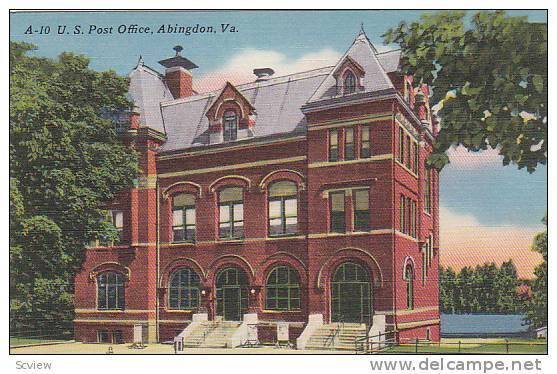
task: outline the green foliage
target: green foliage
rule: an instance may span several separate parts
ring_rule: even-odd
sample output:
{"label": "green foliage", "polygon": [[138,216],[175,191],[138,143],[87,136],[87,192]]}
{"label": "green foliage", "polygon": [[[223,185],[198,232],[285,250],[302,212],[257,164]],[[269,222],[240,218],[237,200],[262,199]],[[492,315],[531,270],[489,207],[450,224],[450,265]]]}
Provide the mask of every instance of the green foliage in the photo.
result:
{"label": "green foliage", "polygon": [[129,109],[130,105],[126,97],[128,81],[112,72],[97,72],[88,68],[89,60],[85,57],[63,52],[56,60],[27,56],[36,47],[25,43],[10,43],[10,254],[11,328],[33,331],[57,323],[69,323],[73,317],[73,278],[82,261],[83,247],[95,238],[115,236],[115,230],[105,223],[106,212],[103,207],[115,198],[116,194],[131,185],[137,174],[137,156],[133,150],[123,145],[116,131],[115,115]]}
{"label": "green foliage", "polygon": [[[532,291],[532,299],[527,303],[526,312],[526,321],[535,327],[540,327],[547,326],[548,320],[547,310],[548,304],[547,257],[547,228],[546,230],[536,235],[532,248],[535,251],[543,255],[543,261],[535,269],[534,273],[535,277],[531,287]],[[547,227],[547,215],[543,220],[544,223]]]}
{"label": "green foliage", "polygon": [[444,11],[422,16],[419,21],[410,23],[402,22],[398,27],[388,30],[384,37],[386,42],[399,44],[403,52],[402,66],[404,73],[413,75],[416,81],[428,84],[433,92],[430,102],[436,105],[441,122],[441,130],[436,140],[435,151],[427,162],[431,165],[440,169],[449,161],[445,151],[454,145],[461,145],[473,152],[490,148],[497,149],[505,165],[512,163],[531,172],[540,164],[546,164],[547,157],[547,24],[528,22],[525,17],[509,17],[502,11],[492,12],[482,11],[473,15],[470,23],[463,11]]}
{"label": "green foliage", "polygon": [[439,273],[440,287],[440,312],[453,314],[476,313],[517,313],[523,308],[523,304],[517,297],[517,288],[519,282],[515,265],[509,260],[498,267],[493,263],[480,264],[474,268],[464,267],[457,273],[450,267],[446,268],[440,267]]}

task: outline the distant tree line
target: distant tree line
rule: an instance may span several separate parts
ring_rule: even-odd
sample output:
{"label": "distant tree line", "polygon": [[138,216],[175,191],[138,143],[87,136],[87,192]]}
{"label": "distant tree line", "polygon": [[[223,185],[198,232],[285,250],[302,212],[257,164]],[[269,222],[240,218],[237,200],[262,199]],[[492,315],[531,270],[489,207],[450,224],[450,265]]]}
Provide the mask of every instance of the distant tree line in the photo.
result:
{"label": "distant tree line", "polygon": [[547,228],[548,220],[546,215],[542,221],[546,227],[544,231],[537,234],[532,245],[532,250],[541,254],[542,256],[542,262],[535,268],[534,273],[535,277],[531,285],[531,290],[532,296],[526,304],[525,313],[526,311],[526,321],[532,326],[537,328],[538,327],[547,326],[548,320],[548,241]]}
{"label": "distant tree line", "polygon": [[498,313],[505,314],[523,312],[526,300],[517,293],[517,287],[525,282],[519,280],[514,262],[510,260],[502,263],[500,267],[493,263],[487,263],[474,267],[464,267],[458,273],[450,267],[446,268],[440,267],[439,273],[440,287],[440,307],[442,313],[458,314],[473,313]]}

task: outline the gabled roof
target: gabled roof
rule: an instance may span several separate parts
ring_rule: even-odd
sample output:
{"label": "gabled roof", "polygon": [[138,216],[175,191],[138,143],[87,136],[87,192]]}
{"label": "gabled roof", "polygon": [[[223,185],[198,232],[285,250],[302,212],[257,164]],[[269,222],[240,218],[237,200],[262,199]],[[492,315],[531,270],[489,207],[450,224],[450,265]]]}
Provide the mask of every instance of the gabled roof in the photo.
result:
{"label": "gabled roof", "polygon": [[[271,79],[259,82],[254,82],[236,86],[237,90],[252,104],[257,113],[256,123],[253,128],[254,138],[271,137],[281,135],[296,135],[305,134],[306,128],[306,121],[305,116],[300,109],[323,80],[331,71],[331,66],[310,71]],[[167,140],[161,147],[161,151],[168,152],[189,148],[209,145],[209,120],[205,114],[223,90],[218,91],[161,103],[161,108],[164,119],[167,136]]]}
{"label": "gabled roof", "polygon": [[332,72],[333,76],[337,77],[341,72],[343,66],[349,65],[351,66],[358,71],[361,75],[365,75],[365,71],[364,68],[349,56],[346,56],[343,61],[343,63],[338,65]]}
{"label": "gabled roof", "polygon": [[[130,74],[130,86],[129,93],[140,113],[140,124],[162,132],[167,136],[167,141],[160,147],[161,151],[168,152],[200,147],[209,145],[209,120],[206,114],[227,87],[233,87],[257,113],[256,124],[252,129],[254,134],[250,139],[280,136],[293,136],[306,133],[306,119],[302,109],[309,104],[316,107],[329,101],[343,101],[358,98],[363,94],[370,98],[395,89],[387,73],[398,71],[401,54],[400,50],[378,53],[363,31],[362,31],[335,66],[330,66],[299,73],[234,86],[230,84],[220,90],[178,99],[174,99],[165,83],[162,75],[140,62]],[[363,90],[347,96],[337,96],[336,81],[333,73],[348,60],[361,67],[364,73],[362,80]],[[249,138],[237,141],[250,141]]]}
{"label": "gabled roof", "polygon": [[377,56],[377,52],[363,31],[361,31],[350,47],[339,61],[331,73],[325,79],[308,101],[308,103],[312,103],[332,98],[337,95],[336,79],[333,73],[349,58],[353,60],[361,66],[365,72],[365,77],[362,81],[363,90],[358,93],[370,93],[394,88],[392,83]]}
{"label": "gabled roof", "polygon": [[216,104],[217,105],[218,104],[221,98],[225,93],[227,90],[231,90],[235,92],[238,96],[239,98],[243,100],[244,104],[249,108],[251,112],[255,112],[255,108],[252,104],[234,85],[227,81],[222,89],[206,112],[207,115],[213,111]]}

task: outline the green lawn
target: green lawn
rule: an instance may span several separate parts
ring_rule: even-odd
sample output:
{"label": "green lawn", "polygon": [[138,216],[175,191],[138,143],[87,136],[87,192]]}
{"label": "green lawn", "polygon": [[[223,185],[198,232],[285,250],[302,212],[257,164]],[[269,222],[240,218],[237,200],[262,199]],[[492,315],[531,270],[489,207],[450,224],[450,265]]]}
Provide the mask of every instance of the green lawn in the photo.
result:
{"label": "green lawn", "polygon": [[38,338],[13,337],[10,337],[10,347],[22,346],[26,345],[37,344],[47,343],[58,342],[62,342],[63,340],[52,339]]}
{"label": "green lawn", "polygon": [[[482,353],[503,354],[547,354],[547,345],[546,341],[522,339],[518,338],[510,338],[506,343],[505,339],[444,339],[439,343],[430,343],[420,342],[418,345],[417,354],[424,354],[431,353],[436,354],[449,354],[453,353],[470,354]],[[381,353],[391,354],[410,353],[416,353],[416,348],[415,344],[404,344],[382,351]],[[459,340],[461,343],[459,347]]]}

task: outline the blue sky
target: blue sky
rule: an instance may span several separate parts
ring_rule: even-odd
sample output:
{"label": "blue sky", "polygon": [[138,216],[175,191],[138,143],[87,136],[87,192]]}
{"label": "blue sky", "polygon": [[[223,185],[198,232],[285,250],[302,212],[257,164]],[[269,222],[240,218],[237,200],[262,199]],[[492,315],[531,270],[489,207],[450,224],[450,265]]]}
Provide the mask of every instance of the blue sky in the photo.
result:
{"label": "blue sky", "polygon": [[[92,13],[78,12],[62,13],[52,12],[11,14],[10,39],[29,42],[38,45],[37,55],[55,57],[64,50],[84,54],[91,58],[91,67],[98,70],[112,69],[121,74],[129,73],[141,54],[147,65],[159,69],[158,61],[173,54],[172,47],[178,43],[184,47],[183,55],[200,66],[194,73],[194,80],[202,81],[213,75],[239,74],[229,63],[244,64],[247,71],[261,63],[276,64],[281,72],[290,73],[292,69],[333,62],[348,48],[363,23],[368,37],[380,50],[390,48],[383,45],[381,35],[389,28],[395,26],[402,20],[412,21],[418,18],[423,11],[395,11],[287,12],[283,11],[267,12],[102,12]],[[470,156],[460,150],[452,155],[453,164],[442,170],[441,205],[458,221],[459,217],[473,217],[473,222],[484,227],[519,227],[541,228],[540,221],[546,211],[547,197],[547,169],[542,167],[532,175],[513,166],[503,167],[495,154]],[[137,24],[157,29],[160,24],[211,25],[220,28],[220,23],[228,23],[237,27],[239,32],[191,35],[174,34],[122,35],[115,32],[111,35],[69,35],[57,36],[55,30],[58,25],[80,25],[87,30],[92,23],[100,27],[117,27],[122,24]],[[531,21],[546,22],[546,11],[511,11],[512,15],[527,15]],[[36,29],[43,25],[51,25],[51,35],[23,35],[29,25]]]}

